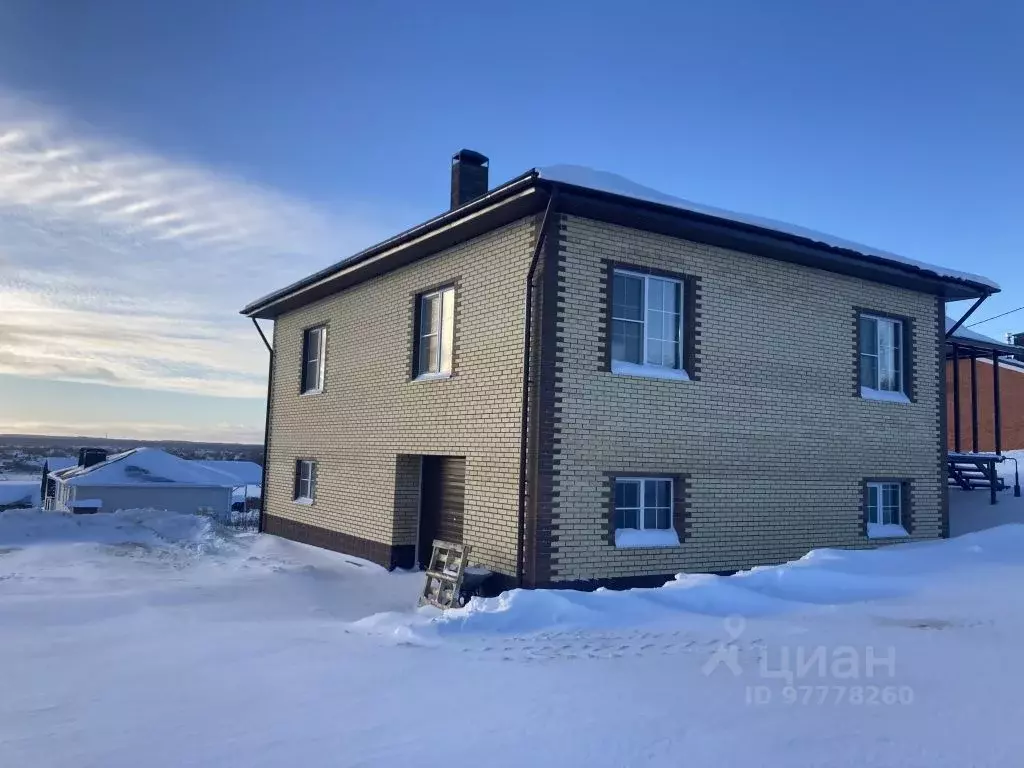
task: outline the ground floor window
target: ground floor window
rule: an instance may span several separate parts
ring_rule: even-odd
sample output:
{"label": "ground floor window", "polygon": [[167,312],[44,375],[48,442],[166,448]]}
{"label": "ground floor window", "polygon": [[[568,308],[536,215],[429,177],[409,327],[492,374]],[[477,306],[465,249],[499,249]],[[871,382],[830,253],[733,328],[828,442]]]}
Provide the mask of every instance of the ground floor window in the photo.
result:
{"label": "ground floor window", "polygon": [[869,537],[878,537],[908,535],[904,522],[903,483],[895,482],[867,482],[866,512],[867,516],[867,532]]}
{"label": "ground floor window", "polygon": [[673,527],[673,481],[669,478],[625,477],[615,479],[614,513],[615,517],[615,542],[618,547],[641,546],[670,546],[679,544],[678,536]]}
{"label": "ground floor window", "polygon": [[296,460],[294,496],[294,500],[299,503],[311,504],[315,500],[316,488],[316,462],[311,460]]}

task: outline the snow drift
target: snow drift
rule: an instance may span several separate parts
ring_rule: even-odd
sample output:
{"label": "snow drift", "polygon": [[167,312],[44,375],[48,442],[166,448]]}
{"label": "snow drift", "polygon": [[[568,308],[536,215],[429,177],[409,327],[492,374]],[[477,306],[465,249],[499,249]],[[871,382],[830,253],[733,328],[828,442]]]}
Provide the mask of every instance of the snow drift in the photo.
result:
{"label": "snow drift", "polygon": [[54,544],[134,545],[147,547],[172,548],[192,551],[198,554],[220,550],[228,543],[231,534],[206,517],[154,509],[136,509],[86,515],[25,509],[0,512],[0,548],[8,550],[31,546]]}
{"label": "snow drift", "polygon": [[1024,525],[1016,523],[954,539],[907,543],[873,550],[815,549],[799,560],[776,566],[765,566],[727,576],[704,574],[680,574],[661,587],[617,591],[601,589],[591,592],[564,590],[512,590],[493,598],[475,598],[463,608],[442,613],[425,607],[414,614],[377,614],[356,623],[359,628],[372,633],[390,634],[410,640],[465,634],[512,634],[545,631],[601,630],[677,621],[684,615],[766,617],[830,606],[910,596],[933,583],[937,573],[947,576],[963,568],[1008,565],[1024,565]]}

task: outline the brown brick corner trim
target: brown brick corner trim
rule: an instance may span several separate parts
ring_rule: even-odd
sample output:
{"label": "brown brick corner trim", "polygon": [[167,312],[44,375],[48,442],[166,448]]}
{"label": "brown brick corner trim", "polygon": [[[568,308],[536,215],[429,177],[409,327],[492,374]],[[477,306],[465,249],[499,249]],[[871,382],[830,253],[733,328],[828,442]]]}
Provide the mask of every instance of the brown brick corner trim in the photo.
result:
{"label": "brown brick corner trim", "polygon": [[264,514],[263,533],[274,535],[298,542],[369,560],[390,569],[412,567],[416,545],[407,545],[395,546],[358,537],[267,514]]}

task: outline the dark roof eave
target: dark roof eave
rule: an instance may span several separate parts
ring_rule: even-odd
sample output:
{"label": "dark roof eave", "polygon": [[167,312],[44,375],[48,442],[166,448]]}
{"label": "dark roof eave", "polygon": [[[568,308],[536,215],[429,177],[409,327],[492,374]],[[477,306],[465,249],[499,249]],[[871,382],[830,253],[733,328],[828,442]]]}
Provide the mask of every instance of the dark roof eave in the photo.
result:
{"label": "dark roof eave", "polygon": [[[877,271],[876,281],[886,283],[885,274],[902,274],[933,286],[931,292],[950,300],[974,299],[999,293],[999,289],[987,284],[966,279],[938,274],[926,268],[832,245],[778,230],[689,210],[670,205],[563,182],[550,181],[561,190],[560,199],[564,201],[568,194],[609,202],[639,210],[651,211],[663,216],[675,217],[722,230],[726,229],[746,234],[763,242],[774,241],[776,249],[791,246],[794,255],[803,254],[806,259],[783,259],[836,272],[836,259],[843,259],[858,268],[852,272],[863,272],[873,268]],[[714,237],[698,241],[714,244]],[[821,254],[815,266],[813,253]],[[636,223],[637,228],[647,228],[641,223]]]}
{"label": "dark roof eave", "polygon": [[[270,319],[327,295],[330,283],[343,274],[355,273],[359,267],[374,258],[403,247],[497,205],[532,187],[539,190],[559,189],[559,210],[609,220],[620,220],[624,225],[657,232],[669,229],[657,223],[673,220],[690,224],[676,229],[686,233],[678,235],[706,243],[767,256],[781,260],[924,291],[951,300],[973,299],[997,293],[999,289],[984,283],[939,274],[919,266],[885,259],[772,229],[659,203],[543,178],[534,169],[457,209],[451,210],[250,303],[240,313],[251,318]],[[624,215],[603,215],[593,207],[577,206],[583,210],[573,210],[572,198],[605,204],[605,214],[613,207]]]}

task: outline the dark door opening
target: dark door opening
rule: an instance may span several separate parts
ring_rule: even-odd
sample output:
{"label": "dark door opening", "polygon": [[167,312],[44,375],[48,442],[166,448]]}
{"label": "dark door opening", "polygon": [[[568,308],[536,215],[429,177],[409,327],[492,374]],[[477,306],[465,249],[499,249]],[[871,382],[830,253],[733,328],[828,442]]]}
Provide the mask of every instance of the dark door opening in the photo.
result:
{"label": "dark door opening", "polygon": [[465,478],[465,457],[423,456],[422,464],[421,504],[418,549],[418,559],[420,567],[426,567],[429,561],[434,539],[463,544]]}

